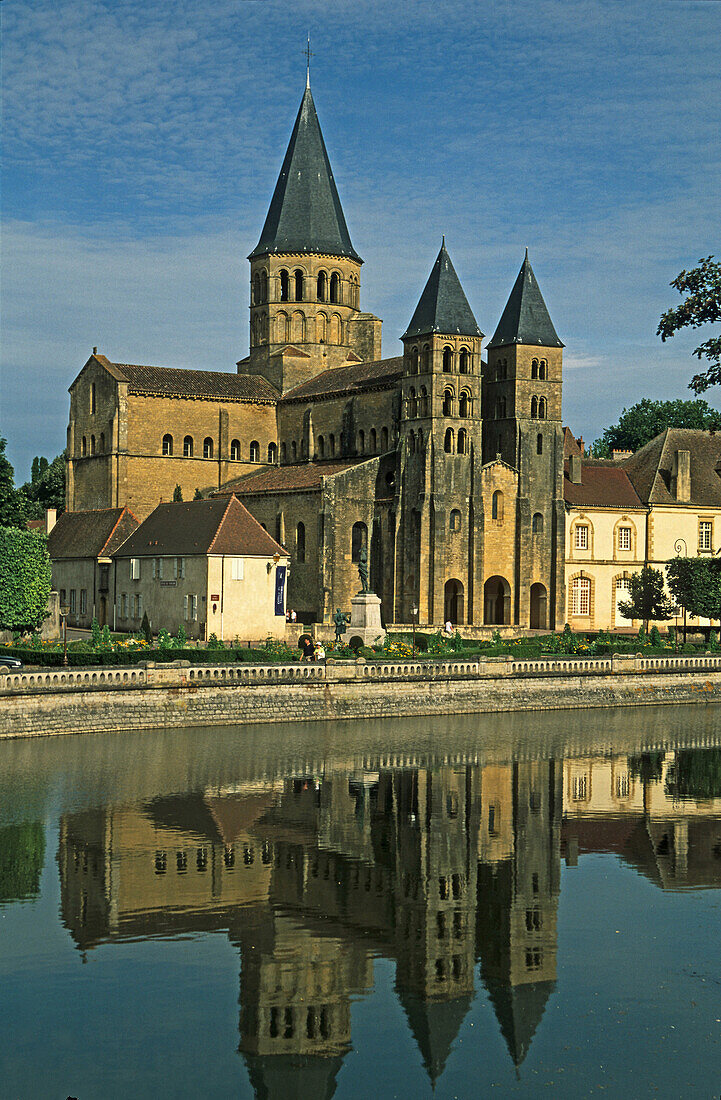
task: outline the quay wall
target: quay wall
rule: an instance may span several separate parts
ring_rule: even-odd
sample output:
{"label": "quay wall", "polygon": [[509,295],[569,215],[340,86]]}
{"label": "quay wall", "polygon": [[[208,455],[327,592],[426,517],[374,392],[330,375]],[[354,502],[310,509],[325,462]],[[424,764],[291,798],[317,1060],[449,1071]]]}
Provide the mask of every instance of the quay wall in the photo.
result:
{"label": "quay wall", "polygon": [[322,665],[267,665],[193,666],[186,662],[118,669],[87,668],[0,673],[0,738],[180,727],[282,723],[297,721],[400,717],[688,703],[705,704],[721,701],[721,656],[655,658],[639,656],[588,659],[556,657],[542,660],[488,659],[452,659],[437,662],[405,661],[382,663],[353,662]]}

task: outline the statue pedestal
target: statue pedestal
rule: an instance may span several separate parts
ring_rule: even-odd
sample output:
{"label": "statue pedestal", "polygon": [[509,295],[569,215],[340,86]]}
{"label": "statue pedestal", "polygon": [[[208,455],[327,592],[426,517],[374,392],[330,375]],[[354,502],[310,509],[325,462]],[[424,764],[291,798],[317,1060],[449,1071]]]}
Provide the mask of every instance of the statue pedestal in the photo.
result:
{"label": "statue pedestal", "polygon": [[385,639],[385,632],[382,626],[380,613],[381,601],[377,594],[370,593],[359,593],[351,599],[351,619],[346,629],[345,641],[349,643],[355,637],[361,637],[364,645],[368,647],[377,643],[382,644]]}

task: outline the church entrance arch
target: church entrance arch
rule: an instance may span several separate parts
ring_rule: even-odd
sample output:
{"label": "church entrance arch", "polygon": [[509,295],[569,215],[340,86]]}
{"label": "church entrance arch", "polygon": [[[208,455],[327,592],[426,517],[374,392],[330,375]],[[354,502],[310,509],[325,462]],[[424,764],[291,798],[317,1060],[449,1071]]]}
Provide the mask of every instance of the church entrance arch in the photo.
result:
{"label": "church entrance arch", "polygon": [[540,583],[533,583],[530,589],[530,629],[547,629],[547,591],[544,585]]}
{"label": "church entrance arch", "polygon": [[451,579],[446,582],[444,590],[444,623],[449,621],[455,625],[463,623],[464,619],[464,586],[459,580]]}
{"label": "church entrance arch", "polygon": [[484,584],[484,624],[489,625],[508,625],[511,621],[511,593],[510,586],[506,579],[498,575],[489,578]]}

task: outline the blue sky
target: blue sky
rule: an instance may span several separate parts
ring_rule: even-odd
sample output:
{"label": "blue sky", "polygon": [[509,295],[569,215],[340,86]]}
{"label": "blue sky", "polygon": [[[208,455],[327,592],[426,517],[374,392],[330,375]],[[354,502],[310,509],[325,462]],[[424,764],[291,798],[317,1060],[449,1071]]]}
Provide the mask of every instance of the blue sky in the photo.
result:
{"label": "blue sky", "polygon": [[306,33],[312,33],[312,89],[354,246],[364,258],[361,303],[384,319],[384,355],[393,355],[426,281],[443,235],[478,322],[490,339],[528,246],[532,263],[565,350],[564,420],[589,441],[640,397],[691,397],[686,384],[699,365],[689,353],[705,334],[686,333],[663,345],[654,334],[660,313],[679,299],[668,283],[682,269],[719,249],[721,93],[720,67],[721,3],[716,0],[487,0],[483,3],[369,0],[280,3],[275,0],[150,0],[3,0],[4,108],[2,359],[0,426],[19,482],[26,479],[33,454],[55,455],[64,447],[70,385],[94,345],[117,361],[231,370],[248,347],[248,254],[258,239],[304,86]]}

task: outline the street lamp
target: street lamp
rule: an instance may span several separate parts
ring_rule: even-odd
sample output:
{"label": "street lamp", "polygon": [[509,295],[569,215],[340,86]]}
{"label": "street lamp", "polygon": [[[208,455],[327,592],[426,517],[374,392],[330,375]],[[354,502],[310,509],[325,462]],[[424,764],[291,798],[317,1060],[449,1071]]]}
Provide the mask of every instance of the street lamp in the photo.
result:
{"label": "street lamp", "polygon": [[416,622],[419,609],[416,605],[412,609],[412,621],[413,643],[413,656],[415,659],[416,651],[416,643],[415,638],[416,626]]}
{"label": "street lamp", "polygon": [[61,606],[59,609],[59,613],[61,617],[63,625],[63,642],[64,648],[63,665],[68,666],[67,649],[67,618],[70,612],[70,608],[67,606]]}
{"label": "street lamp", "polygon": [[[674,549],[678,557],[680,557],[682,552],[684,557],[688,557],[688,553],[686,540],[679,537],[674,544]],[[686,644],[687,632],[687,613],[685,604],[683,604],[683,629],[684,633],[683,637],[684,645]]]}

